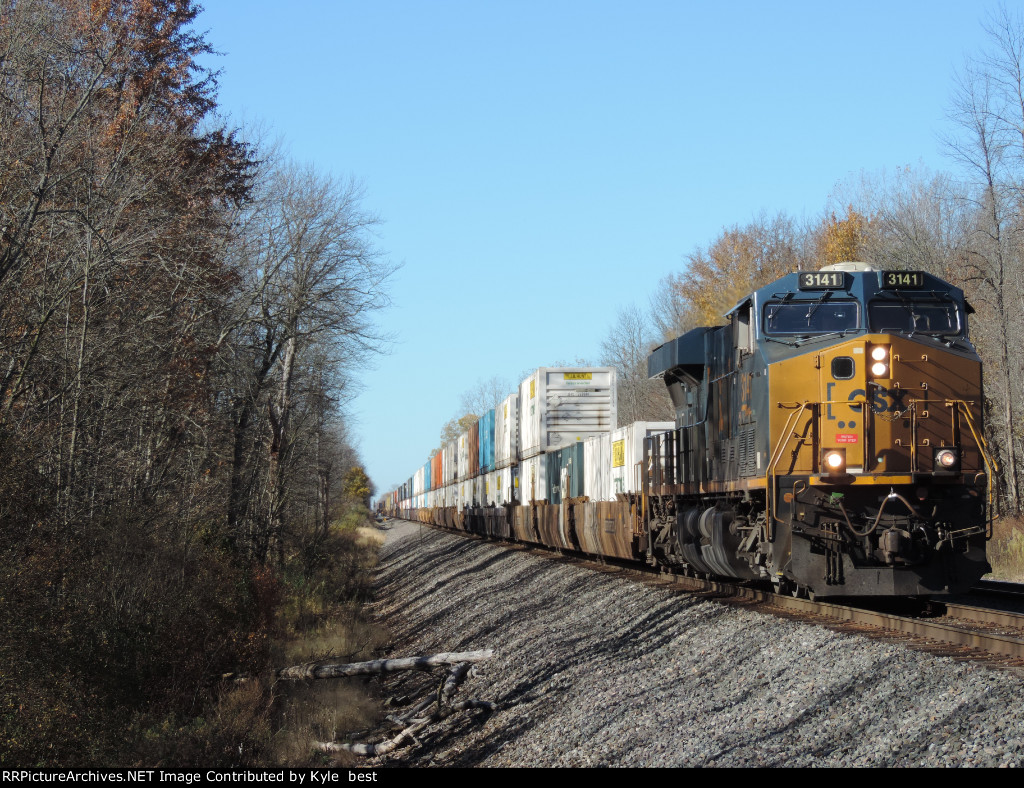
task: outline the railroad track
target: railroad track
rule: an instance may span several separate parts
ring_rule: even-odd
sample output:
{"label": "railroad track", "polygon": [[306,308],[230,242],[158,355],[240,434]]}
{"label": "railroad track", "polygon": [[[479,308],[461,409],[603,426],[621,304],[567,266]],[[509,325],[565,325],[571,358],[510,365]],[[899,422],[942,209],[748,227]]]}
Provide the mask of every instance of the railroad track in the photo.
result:
{"label": "railroad track", "polygon": [[[1024,668],[1024,613],[953,601],[895,600],[893,608],[868,607],[797,598],[734,584],[650,570],[631,564],[594,560],[583,555],[558,553],[536,545],[512,545],[536,555],[589,567],[595,571],[629,574],[644,584],[712,598],[721,603],[755,608],[771,614],[873,638],[899,642],[917,650],[1007,668]],[[1024,587],[1014,584],[986,582],[979,591],[984,596],[995,592],[1000,598],[1016,593],[1024,606]]]}
{"label": "railroad track", "polygon": [[[898,642],[913,649],[1002,668],[1024,668],[1024,613],[1000,608],[1017,606],[1024,611],[1024,585],[984,580],[970,595],[945,601],[930,601],[901,598],[893,601],[888,609],[877,599],[868,600],[873,607],[798,598],[730,583],[664,572],[632,563],[552,550],[540,545],[509,542],[505,546],[551,560],[585,566],[594,571],[627,575],[647,585],[705,597],[721,603],[757,609],[770,614],[864,636]],[[461,532],[464,537],[486,541],[495,541],[479,535]]]}
{"label": "railroad track", "polygon": [[899,641],[913,648],[965,660],[982,661],[996,666],[1018,668],[1024,667],[1024,614],[1016,612],[954,602],[921,602],[915,609],[904,600],[896,602],[903,612],[826,601],[795,598],[756,589],[694,578],[673,576],[661,581],[663,585],[679,587],[693,593],[713,594],[721,601],[755,606],[776,614],[876,638]]}

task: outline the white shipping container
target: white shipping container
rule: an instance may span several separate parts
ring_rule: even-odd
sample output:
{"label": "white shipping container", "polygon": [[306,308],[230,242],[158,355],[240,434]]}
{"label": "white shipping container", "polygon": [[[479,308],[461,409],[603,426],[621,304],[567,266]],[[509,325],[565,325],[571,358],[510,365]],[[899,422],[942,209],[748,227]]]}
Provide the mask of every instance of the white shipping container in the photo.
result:
{"label": "white shipping container", "polygon": [[495,492],[495,503],[499,505],[511,503],[515,500],[522,502],[518,491],[519,465],[510,465],[494,473],[496,489]]}
{"label": "white shipping container", "polygon": [[569,444],[612,431],[616,425],[617,394],[615,369],[608,367],[560,368],[539,368],[521,383],[519,391],[520,457],[525,458],[561,448]]}
{"label": "white shipping container", "polygon": [[415,473],[413,477],[413,492],[414,496],[418,496],[425,492],[425,467],[420,467]]}
{"label": "white shipping container", "polygon": [[495,408],[495,469],[502,469],[516,462],[519,448],[518,441],[519,427],[518,423],[519,407],[519,398],[517,393],[513,393]]}
{"label": "white shipping container", "polygon": [[639,491],[638,484],[642,486],[642,478],[647,469],[641,468],[643,461],[644,441],[646,437],[674,429],[674,422],[637,422],[615,430],[611,435],[611,446],[610,467],[612,500],[615,493],[631,493]]}
{"label": "white shipping container", "polygon": [[456,479],[457,473],[458,441],[457,439],[442,445],[442,485],[451,485]]}
{"label": "white shipping container", "polygon": [[469,460],[469,449],[470,439],[468,431],[459,436],[457,440],[457,479],[461,481],[469,478],[470,469]]}
{"label": "white shipping container", "polygon": [[500,503],[499,496],[499,486],[500,472],[494,471],[483,476],[485,481],[484,492],[484,505],[497,505]]}
{"label": "white shipping container", "polygon": [[543,455],[536,455],[522,461],[520,465],[519,483],[521,492],[519,498],[521,504],[528,504],[533,500],[539,501],[547,498],[547,473],[548,459]]}
{"label": "white shipping container", "polygon": [[607,501],[614,500],[611,481],[611,447],[612,439],[610,433],[589,438],[584,442],[584,494],[594,501]]}

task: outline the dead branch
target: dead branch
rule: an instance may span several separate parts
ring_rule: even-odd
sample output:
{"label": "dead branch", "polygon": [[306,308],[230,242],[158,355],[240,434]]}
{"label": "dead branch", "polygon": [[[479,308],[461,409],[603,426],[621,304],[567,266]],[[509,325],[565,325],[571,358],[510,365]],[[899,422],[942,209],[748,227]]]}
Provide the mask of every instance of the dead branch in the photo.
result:
{"label": "dead branch", "polygon": [[[279,672],[279,677],[288,679],[315,678],[417,669],[428,670],[435,666],[452,665],[436,689],[403,714],[389,714],[385,719],[386,723],[402,729],[396,735],[377,743],[312,742],[315,750],[327,753],[345,752],[363,756],[379,756],[388,754],[404,744],[408,740],[422,747],[417,735],[429,726],[442,722],[455,713],[473,710],[495,711],[499,708],[492,702],[473,699],[453,702],[453,697],[468,676],[475,675],[472,663],[489,658],[494,651],[482,651],[446,654],[395,660],[381,660],[353,665],[301,665]],[[430,713],[425,712],[436,704],[436,708]]]}
{"label": "dead branch", "polygon": [[393,751],[407,738],[417,741],[415,734],[431,723],[429,719],[410,726],[406,728],[393,738],[376,744],[327,742],[314,742],[313,745],[316,750],[327,753],[349,752],[356,755],[369,756],[384,755]]}
{"label": "dead branch", "polygon": [[440,697],[441,702],[447,702],[454,694],[465,679],[468,674],[471,667],[470,663],[466,662],[462,662],[452,668],[449,673],[442,687]]}
{"label": "dead branch", "polygon": [[488,659],[493,656],[493,650],[456,653],[443,653],[427,656],[346,664],[310,663],[288,667],[277,671],[276,677],[281,680],[301,680],[334,678],[385,673],[408,670],[429,670],[438,666],[478,662]]}

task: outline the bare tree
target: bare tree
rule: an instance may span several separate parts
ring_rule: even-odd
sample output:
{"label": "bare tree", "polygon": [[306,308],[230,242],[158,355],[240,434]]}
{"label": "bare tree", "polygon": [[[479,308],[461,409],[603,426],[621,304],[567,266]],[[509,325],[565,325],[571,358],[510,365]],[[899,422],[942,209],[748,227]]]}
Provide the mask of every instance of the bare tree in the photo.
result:
{"label": "bare tree", "polygon": [[996,445],[1000,447],[1004,468],[1004,495],[1011,510],[1019,511],[1019,437],[1015,428],[1021,408],[1020,397],[1021,362],[1011,356],[1006,338],[1019,334],[1022,297],[1021,233],[1024,229],[1019,197],[1024,186],[1024,172],[1021,168],[1021,128],[1024,124],[1024,106],[1020,99],[1020,75],[1022,70],[1021,19],[1003,11],[988,29],[992,48],[979,59],[968,62],[960,75],[953,113],[962,130],[961,136],[947,140],[951,153],[964,167],[973,188],[969,196],[975,217],[963,257],[964,281],[985,321],[989,321],[995,343],[981,345],[987,362],[987,394],[999,415]]}
{"label": "bare tree", "polygon": [[489,410],[496,408],[513,390],[515,386],[507,381],[504,377],[495,375],[485,380],[480,380],[469,390],[463,393],[460,399],[460,409],[466,414],[474,414],[480,417]]}
{"label": "bare tree", "polygon": [[[348,366],[381,349],[387,340],[372,323],[372,314],[388,305],[387,282],[395,269],[374,248],[370,231],[377,220],[360,208],[361,190],[355,182],[326,178],[307,167],[283,164],[274,167],[247,214],[240,216],[233,255],[244,274],[245,287],[239,315],[232,316],[232,331],[245,340],[249,351],[243,355],[234,400],[234,442],[228,532],[237,541],[243,517],[248,513],[247,538],[258,559],[264,560],[271,544],[282,550],[283,513],[287,500],[286,470],[294,442],[291,420],[295,409],[296,375],[304,355],[313,347],[329,345],[337,366]],[[265,483],[257,512],[251,507],[255,478],[251,470],[252,429],[260,412],[266,413],[266,433],[257,430],[257,439],[266,445]]]}
{"label": "bare tree", "polygon": [[488,411],[497,407],[515,388],[502,376],[495,375],[485,380],[481,379],[470,389],[463,393],[460,398],[459,415],[454,416],[443,425],[440,435],[441,445],[451,442],[467,430]]}
{"label": "bare tree", "polygon": [[906,167],[891,173],[884,172],[874,175],[861,175],[859,179],[838,185],[830,199],[830,207],[841,205],[851,206],[863,216],[869,217],[862,240],[864,259],[886,269],[926,270],[955,283],[962,283],[962,263],[974,216],[965,185],[945,173],[934,173],[921,169]]}
{"label": "bare tree", "polygon": [[699,317],[684,295],[685,273],[670,273],[661,279],[650,301],[652,320],[660,335],[662,342],[668,341],[699,325]]}
{"label": "bare tree", "polygon": [[674,418],[674,411],[667,390],[661,381],[648,379],[647,362],[651,351],[657,344],[652,326],[638,307],[632,305],[619,311],[615,324],[610,328],[608,336],[601,342],[602,364],[616,367],[618,386],[618,424],[623,425],[639,421],[655,421],[670,420]]}

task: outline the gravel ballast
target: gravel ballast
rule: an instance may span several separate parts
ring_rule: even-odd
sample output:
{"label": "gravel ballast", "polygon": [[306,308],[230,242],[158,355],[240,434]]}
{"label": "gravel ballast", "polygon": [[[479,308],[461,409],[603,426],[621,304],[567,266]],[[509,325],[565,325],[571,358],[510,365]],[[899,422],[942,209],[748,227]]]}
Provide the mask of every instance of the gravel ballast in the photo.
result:
{"label": "gravel ballast", "polygon": [[405,747],[379,764],[495,767],[656,766],[1019,766],[1024,764],[1024,673],[935,656],[904,647],[645,586],[631,579],[399,521],[391,521],[379,568],[377,614],[393,635],[393,657],[492,648],[496,656],[482,665],[463,693],[499,704],[497,713],[468,715],[422,738],[423,747]]}

